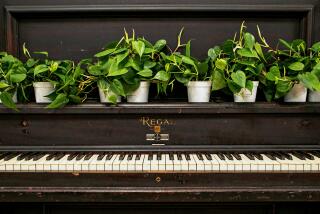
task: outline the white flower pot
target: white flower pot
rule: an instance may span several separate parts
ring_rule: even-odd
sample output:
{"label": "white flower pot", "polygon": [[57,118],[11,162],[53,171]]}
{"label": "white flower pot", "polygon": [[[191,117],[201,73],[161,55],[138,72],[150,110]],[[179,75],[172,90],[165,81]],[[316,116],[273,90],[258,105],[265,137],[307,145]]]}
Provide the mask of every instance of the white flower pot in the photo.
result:
{"label": "white flower pot", "polygon": [[311,89],[308,93],[308,101],[311,102],[320,102],[320,92],[318,91],[311,91]]}
{"label": "white flower pot", "polygon": [[193,103],[204,102],[209,102],[210,98],[212,81],[189,81],[187,85],[188,95],[188,101]]}
{"label": "white flower pot", "polygon": [[[17,91],[15,91],[12,97],[13,102],[16,103],[17,103]],[[1,99],[0,98],[0,103],[2,103]],[[1,91],[0,93],[1,95]]]}
{"label": "white flower pot", "polygon": [[284,98],[284,102],[306,102],[307,96],[307,89],[303,84],[299,83],[300,84],[295,84],[291,90],[286,94]]}
{"label": "white flower pot", "polygon": [[51,99],[47,97],[46,96],[54,92],[55,90],[54,85],[50,82],[35,82],[33,83],[34,91],[35,95],[36,103],[51,103]]}
{"label": "white flower pot", "polygon": [[[99,92],[100,100],[101,103],[112,103],[108,98],[108,96],[115,95],[111,90],[107,91],[105,91],[99,88]],[[117,103],[120,103],[121,101],[121,96],[117,96],[116,94],[117,98]]]}
{"label": "white flower pot", "polygon": [[141,81],[139,87],[133,92],[129,95],[127,97],[127,102],[134,103],[146,103],[148,102],[149,90],[150,86],[150,82],[146,81]]}
{"label": "white flower pot", "polygon": [[259,83],[259,81],[251,81],[253,82],[253,86],[252,91],[249,90],[245,88],[242,88],[240,92],[236,94],[234,94],[234,102],[255,102],[256,100],[257,90]]}

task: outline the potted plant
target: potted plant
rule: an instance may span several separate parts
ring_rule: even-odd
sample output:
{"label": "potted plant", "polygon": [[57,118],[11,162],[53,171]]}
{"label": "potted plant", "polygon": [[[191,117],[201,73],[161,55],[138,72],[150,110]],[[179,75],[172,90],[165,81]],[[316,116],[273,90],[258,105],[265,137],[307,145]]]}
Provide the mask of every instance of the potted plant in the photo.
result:
{"label": "potted plant", "polygon": [[[181,37],[183,32],[183,28],[178,35],[178,43],[176,49],[169,55],[161,54],[164,61],[165,68],[164,75],[170,78],[171,74],[175,79],[168,84],[172,84],[175,80],[187,86],[188,96],[188,101],[193,103],[194,102],[209,102],[210,98],[211,86],[211,74],[208,69],[208,61],[200,61],[191,56],[191,41],[189,41],[185,44],[181,44]],[[184,46],[186,52],[183,54],[177,51]]]}
{"label": "potted plant", "polygon": [[[166,45],[166,40],[159,40],[153,45],[144,38],[136,38],[134,30],[130,38],[126,30],[119,42],[110,44],[101,52],[94,55],[99,59],[100,65],[109,62],[114,64],[114,68],[122,72],[117,73],[116,71],[118,77],[116,81],[119,87],[115,88],[112,91],[120,95],[127,95],[127,102],[140,103],[148,102],[148,98],[150,83],[153,80],[160,79],[158,72],[162,69],[160,61],[160,54],[162,50]],[[118,88],[122,86],[122,89]]]}
{"label": "potted plant", "polygon": [[311,72],[307,74],[309,75],[308,78],[312,83],[312,85],[306,84],[309,89],[308,97],[308,101],[311,102],[320,102],[320,80],[319,82],[320,76],[320,42],[316,42],[318,43],[313,44],[311,48],[309,49],[310,53],[310,63],[311,69],[310,67]]}
{"label": "potted plant", "polygon": [[36,103],[50,103],[52,100],[48,96],[55,91],[55,84],[58,77],[55,73],[59,67],[60,61],[48,60],[48,52],[33,52],[34,54],[38,54],[45,57],[42,59],[32,58],[24,43],[23,48],[24,55],[28,58],[25,64],[27,70],[33,84],[35,96]]}
{"label": "potted plant", "polygon": [[265,93],[269,100],[276,99],[283,97],[285,102],[306,102],[307,94],[307,87],[313,87],[313,83],[309,81],[310,75],[310,58],[306,55],[307,50],[305,41],[299,39],[288,42],[284,40],[280,39],[279,43],[285,47],[285,49],[278,49],[273,51],[275,57],[275,61],[268,71],[265,75],[266,79],[265,86]]}
{"label": "potted plant", "polygon": [[269,47],[265,39],[261,34],[258,25],[257,30],[261,43],[257,42],[254,36],[250,33],[246,31],[246,27],[243,22],[240,28],[239,36],[235,35],[234,39],[225,41],[221,48],[219,46],[209,49],[208,54],[210,61],[210,68],[212,71],[212,78],[213,82],[212,89],[214,91],[224,89],[227,87],[233,94],[235,102],[255,102],[256,98],[257,90],[259,83],[259,79],[264,71],[265,73],[267,60],[265,55],[262,50],[263,47]]}
{"label": "potted plant", "polygon": [[24,67],[23,63],[18,59],[4,52],[1,52],[0,55],[0,103],[2,103],[9,108],[11,108],[17,110],[15,103],[17,103],[17,95],[18,91],[21,92],[22,96],[25,96],[23,84],[27,76],[27,71]]}

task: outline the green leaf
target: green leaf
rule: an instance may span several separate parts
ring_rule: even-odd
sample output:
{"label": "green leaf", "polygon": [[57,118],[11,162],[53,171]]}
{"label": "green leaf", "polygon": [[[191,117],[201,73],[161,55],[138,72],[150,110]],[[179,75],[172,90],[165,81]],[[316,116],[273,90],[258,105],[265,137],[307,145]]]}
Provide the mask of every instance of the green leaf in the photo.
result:
{"label": "green leaf", "polygon": [[163,70],[162,70],[158,72],[157,72],[155,76],[152,78],[155,79],[166,82],[167,81],[170,79],[170,74],[167,72]]}
{"label": "green leaf", "polygon": [[236,94],[240,92],[242,88],[237,85],[237,84],[232,81],[228,79],[227,80],[228,87],[233,94]]}
{"label": "green leaf", "polygon": [[227,61],[223,59],[217,59],[215,63],[216,68],[217,68],[223,71],[226,67],[227,65]]}
{"label": "green leaf", "polygon": [[259,59],[259,58],[256,52],[253,50],[252,51],[248,49],[242,48],[243,49],[238,49],[237,53],[241,56],[244,57],[255,58]]}
{"label": "green leaf", "polygon": [[112,91],[117,95],[125,96],[124,88],[122,84],[118,79],[114,79],[110,84],[110,87],[111,91]]}
{"label": "green leaf", "polygon": [[0,100],[2,101],[3,105],[5,105],[7,107],[15,110],[18,111],[14,102],[13,101],[12,96],[13,98],[13,95],[5,91],[3,92],[1,92],[0,95]]}
{"label": "green leaf", "polygon": [[214,71],[213,69],[212,76],[212,89],[213,91],[218,90],[219,90],[226,87],[227,85],[227,83],[224,76],[224,72],[221,70],[215,69]]}
{"label": "green leaf", "polygon": [[113,48],[111,49],[107,49],[94,55],[94,56],[99,58],[100,57],[108,56],[108,55],[112,53],[117,49]]}
{"label": "green leaf", "polygon": [[279,39],[279,42],[283,45],[290,50],[293,50],[292,45],[290,44],[286,41],[282,39]]}
{"label": "green leaf", "polygon": [[214,48],[210,48],[208,51],[208,55],[211,60],[214,61],[215,61],[219,54],[220,54],[221,50],[219,46],[215,46]]}
{"label": "green leaf", "polygon": [[291,64],[287,67],[290,69],[294,71],[300,71],[304,69],[304,64],[300,62],[295,62]]}
{"label": "green leaf", "polygon": [[143,54],[145,50],[145,46],[144,42],[140,41],[133,41],[132,44],[133,50],[141,57]]}
{"label": "green leaf", "polygon": [[277,99],[285,95],[289,92],[292,87],[292,85],[290,81],[285,81],[279,80],[276,86],[276,91],[275,98]]}
{"label": "green leaf", "polygon": [[252,50],[254,46],[255,42],[255,39],[253,35],[247,32],[244,34],[244,39],[245,43],[244,46],[249,49]]}
{"label": "green leaf", "polygon": [[38,61],[39,60],[35,60],[31,58],[29,59],[28,59],[26,63],[27,67],[29,67],[29,68],[34,66]]}
{"label": "green leaf", "polygon": [[56,98],[48,105],[45,107],[48,108],[52,109],[59,108],[60,108],[66,105],[69,101],[69,100],[66,94],[62,93],[63,94],[58,94]]}
{"label": "green leaf", "polygon": [[246,88],[250,91],[252,91],[253,87],[253,82],[251,80],[247,80],[246,83]]}
{"label": "green leaf", "polygon": [[18,83],[23,81],[23,79],[24,81],[27,75],[23,73],[22,74],[16,73],[18,74],[11,74],[10,77],[10,81],[14,83]]}
{"label": "green leaf", "polygon": [[156,62],[147,61],[145,62],[144,63],[144,67],[143,65],[144,69],[149,69],[154,67],[155,65],[156,67]]}
{"label": "green leaf", "polygon": [[52,72],[54,72],[58,69],[59,63],[58,62],[55,62],[51,63],[49,70]]}
{"label": "green leaf", "polygon": [[92,75],[97,76],[102,75],[102,73],[100,67],[101,66],[96,65],[92,65],[88,67],[88,73]]}
{"label": "green leaf", "polygon": [[320,91],[320,82],[316,75],[313,73],[308,72],[304,74],[299,74],[298,77],[299,81],[307,88],[313,91]]}
{"label": "green leaf", "polygon": [[320,42],[316,42],[318,43],[313,44],[311,48],[311,50],[315,52],[319,52],[320,50]]}
{"label": "green leaf", "polygon": [[117,55],[116,57],[117,65],[118,65],[125,59],[127,59],[125,58],[129,55],[129,51],[126,51],[125,53]]}
{"label": "green leaf", "polygon": [[45,55],[47,58],[49,56],[48,52],[44,51],[37,51],[32,53],[36,54]]}
{"label": "green leaf", "polygon": [[191,57],[191,42],[190,39],[186,45],[185,51],[185,55],[188,57]]}
{"label": "green leaf", "polygon": [[265,61],[267,60],[265,58],[260,44],[256,42],[254,48],[255,46],[255,49],[258,55]]}
{"label": "green leaf", "polygon": [[120,69],[118,68],[114,70],[110,70],[110,71],[107,76],[117,76],[125,74],[129,71],[127,70],[129,69],[125,68]]}
{"label": "green leaf", "polygon": [[43,64],[36,66],[34,69],[34,76],[35,76],[41,73],[45,72],[49,70],[48,66],[44,64]]}
{"label": "green leaf", "polygon": [[151,70],[147,68],[146,69],[142,69],[144,70],[138,72],[137,74],[144,77],[151,77],[152,75],[152,70]]}
{"label": "green leaf", "polygon": [[193,60],[190,58],[186,56],[182,56],[182,62],[184,62],[185,63],[193,66],[197,69],[195,64],[194,60]]}
{"label": "green leaf", "polygon": [[166,45],[166,40],[160,39],[162,40],[159,40],[155,43],[154,48],[157,52],[160,52]]}
{"label": "green leaf", "polygon": [[[0,82],[0,89],[9,87],[9,85],[8,84],[4,82]],[[0,91],[0,93],[1,93],[1,92]]]}
{"label": "green leaf", "polygon": [[242,88],[245,88],[246,86],[246,76],[244,72],[240,70],[236,71],[236,72],[231,74],[231,77],[234,83],[235,83]]}
{"label": "green leaf", "polygon": [[266,78],[271,81],[276,81],[281,77],[279,67],[277,66],[273,66],[268,70],[270,71],[266,74]]}

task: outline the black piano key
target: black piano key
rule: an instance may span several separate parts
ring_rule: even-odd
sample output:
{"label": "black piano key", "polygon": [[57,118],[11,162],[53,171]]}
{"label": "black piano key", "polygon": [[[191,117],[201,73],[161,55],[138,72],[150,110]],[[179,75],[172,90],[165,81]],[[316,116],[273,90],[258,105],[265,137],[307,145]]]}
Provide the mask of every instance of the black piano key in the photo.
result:
{"label": "black piano key", "polygon": [[263,156],[262,158],[261,154],[254,152],[252,152],[253,156],[259,160],[263,160]]}
{"label": "black piano key", "polygon": [[174,156],[173,153],[169,153],[169,159],[173,161],[174,160]]}
{"label": "black piano key", "polygon": [[8,155],[3,158],[4,161],[8,161],[18,156],[20,154],[18,153],[12,153]]}
{"label": "black piano key", "polygon": [[106,155],[108,153],[104,152],[102,153],[100,153],[97,158],[98,161],[104,160],[103,159]]}
{"label": "black piano key", "polygon": [[137,155],[136,153],[136,157],[135,160],[140,160],[141,158],[141,154],[139,152]]}
{"label": "black piano key", "polygon": [[217,155],[221,160],[225,160],[225,156],[220,152],[218,152]]}
{"label": "black piano key", "polygon": [[191,160],[190,154],[185,154],[186,160],[189,161]]}
{"label": "black piano key", "polygon": [[210,154],[209,153],[205,153],[205,156],[207,160],[212,160],[212,158]]}
{"label": "black piano key", "polygon": [[25,160],[30,161],[28,160],[34,159],[32,158],[40,154],[40,152],[33,152],[33,153],[25,157]]}
{"label": "black piano key", "polygon": [[[306,158],[301,154],[297,152],[293,151],[292,153],[291,151],[291,154],[301,160],[305,160]],[[288,155],[289,155],[289,154],[288,153]]]}
{"label": "black piano key", "polygon": [[46,155],[46,153],[39,153],[39,154],[33,157],[33,161],[37,161]]}
{"label": "black piano key", "polygon": [[109,152],[106,156],[106,160],[111,160],[114,154],[110,153]]}
{"label": "black piano key", "polygon": [[275,161],[276,159],[277,158],[273,155],[271,154],[273,153],[267,153],[269,152],[263,154],[265,155],[270,159]]}
{"label": "black piano key", "polygon": [[233,160],[233,156],[229,153],[227,152],[222,153],[228,158],[226,159]]}
{"label": "black piano key", "polygon": [[153,154],[151,153],[149,154],[148,155],[148,159],[149,161],[153,160]]}
{"label": "black piano key", "polygon": [[19,161],[20,161],[26,158],[27,157],[29,157],[27,156],[32,154],[32,152],[26,152],[28,153],[24,153],[20,155],[17,159]]}
{"label": "black piano key", "polygon": [[203,161],[204,160],[201,153],[198,153],[196,154],[199,160]]}
{"label": "black piano key", "polygon": [[50,153],[46,158],[47,161],[52,160],[55,156],[55,155],[59,153],[56,152],[54,153]]}
{"label": "black piano key", "polygon": [[80,153],[76,156],[76,160],[79,161],[84,158],[86,154],[83,152],[81,153]]}
{"label": "black piano key", "polygon": [[130,153],[129,152],[127,160],[129,161],[132,160],[133,156],[133,155],[134,154]]}
{"label": "black piano key", "polygon": [[78,154],[79,155],[80,154],[76,152],[72,152],[74,153],[70,153],[67,159],[69,161],[70,161],[76,158]]}
{"label": "black piano key", "polygon": [[250,160],[255,160],[255,157],[250,153],[242,153]]}
{"label": "black piano key", "polygon": [[299,153],[303,155],[306,159],[313,160],[314,160],[314,157],[308,153],[307,152],[299,151]]}
{"label": "black piano key", "polygon": [[62,152],[59,153],[55,155],[53,160],[56,160],[57,161],[62,159],[66,154]]}
{"label": "black piano key", "polygon": [[90,153],[86,154],[84,158],[85,161],[86,159],[86,161],[92,158],[93,154],[91,151]]}
{"label": "black piano key", "polygon": [[286,158],[285,154],[284,156],[283,153],[279,152],[274,152],[277,156],[278,154],[278,158],[281,160],[285,160]]}
{"label": "black piano key", "polygon": [[315,156],[319,158],[320,158],[320,152],[318,151],[310,151],[312,152],[308,152]]}
{"label": "black piano key", "polygon": [[180,162],[182,160],[182,156],[181,153],[179,153],[178,152],[177,157]]}
{"label": "black piano key", "polygon": [[124,160],[124,159],[126,155],[125,153],[121,153],[119,157],[120,162],[121,161]]}
{"label": "black piano key", "polygon": [[160,161],[161,159],[161,153],[157,153],[157,160]]}
{"label": "black piano key", "polygon": [[237,159],[235,160],[242,160],[240,155],[237,153],[233,152],[229,153],[234,157]]}
{"label": "black piano key", "polygon": [[4,152],[6,153],[2,153],[0,156],[0,160],[4,159],[6,156],[11,154],[11,152]]}

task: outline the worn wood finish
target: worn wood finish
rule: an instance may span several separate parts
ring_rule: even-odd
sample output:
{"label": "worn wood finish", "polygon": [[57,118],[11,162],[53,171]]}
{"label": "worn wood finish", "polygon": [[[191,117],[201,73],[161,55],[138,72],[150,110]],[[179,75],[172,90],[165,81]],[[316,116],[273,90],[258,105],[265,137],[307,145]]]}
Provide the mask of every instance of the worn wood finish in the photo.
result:
{"label": "worn wood finish", "polygon": [[[201,105],[183,104],[174,104],[121,105],[117,107],[107,107],[103,105],[92,105],[72,106],[57,110],[48,110],[36,105],[21,106],[21,112],[14,112],[1,108],[2,115],[0,122],[0,135],[0,149],[10,149],[10,147],[19,147],[24,150],[30,146],[64,149],[62,147],[76,149],[82,147],[92,148],[96,146],[107,149],[113,147],[127,149],[135,147],[138,151],[141,147],[149,147],[155,143],[161,143],[166,145],[155,149],[164,149],[171,146],[182,149],[186,146],[196,146],[200,147],[207,146],[233,146],[238,145],[245,146],[249,145],[254,146],[287,145],[295,146],[299,145],[306,146],[319,146],[320,136],[313,130],[318,130],[320,126],[319,113],[319,104],[291,105],[265,104],[205,104]],[[146,134],[152,134],[154,125],[161,126],[161,133],[169,134],[169,140],[164,142],[146,141]]]}

